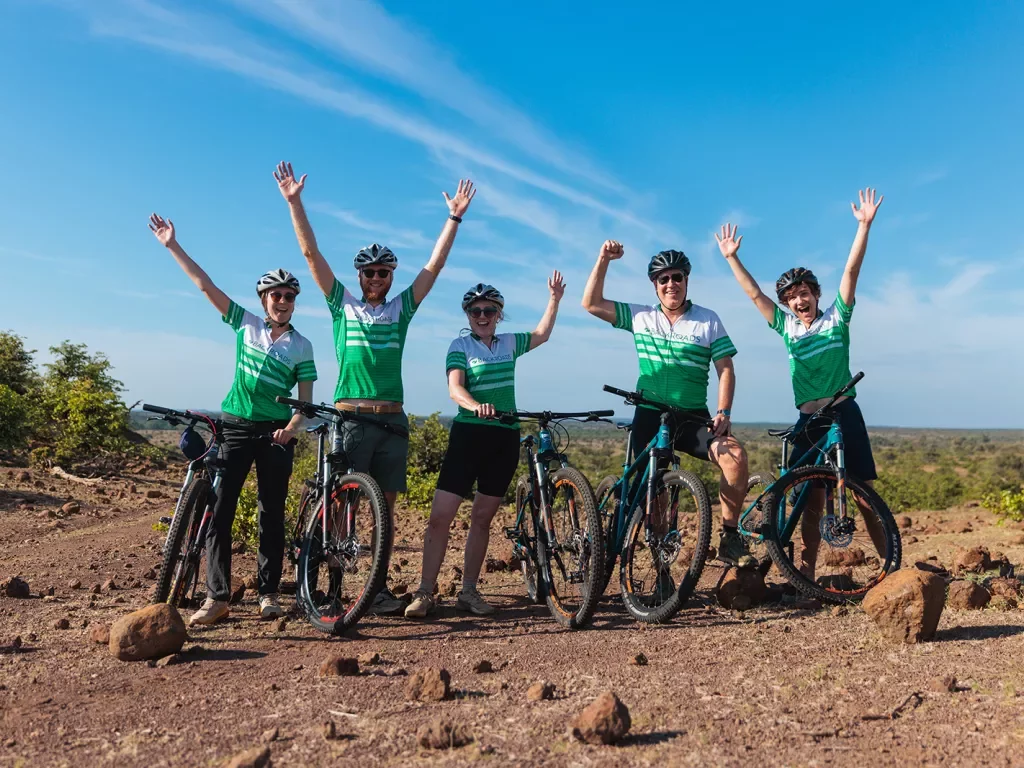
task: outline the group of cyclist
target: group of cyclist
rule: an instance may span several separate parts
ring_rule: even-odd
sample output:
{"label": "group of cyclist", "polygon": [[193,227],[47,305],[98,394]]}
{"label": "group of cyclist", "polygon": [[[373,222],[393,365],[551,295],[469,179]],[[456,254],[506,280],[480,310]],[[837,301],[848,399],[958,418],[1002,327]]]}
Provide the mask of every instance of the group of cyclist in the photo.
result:
{"label": "group of cyclist", "polygon": [[[255,462],[259,504],[258,593],[261,618],[281,616],[279,594],[285,544],[284,511],[295,439],[303,423],[302,415],[275,401],[298,387],[298,399],[310,402],[316,374],[312,346],[291,324],[301,284],[290,272],[279,268],[263,274],[256,286],[265,317],[250,314],[224,294],[178,244],[173,223],[153,213],[148,226],[236,333],[236,370],[232,388],[222,405],[227,432],[221,455],[225,468],[207,541],[207,598],[190,619],[191,624],[213,624],[229,614],[232,527],[242,486]],[[557,269],[548,280],[549,305],[531,333],[498,333],[505,311],[504,297],[494,286],[478,282],[461,299],[469,330],[451,341],[445,363],[449,392],[459,408],[451,429],[424,540],[421,581],[408,604],[384,588],[373,600],[373,613],[423,618],[436,609],[436,585],[457,508],[476,486],[456,607],[484,617],[496,611],[476,589],[492,521],[514,475],[519,458],[519,425],[494,420],[496,411],[515,411],[515,361],[550,338],[566,285]],[[721,472],[719,492],[723,521],[718,558],[742,568],[753,561],[737,526],[748,480],[747,453],[731,433],[731,412],[736,382],[732,358],[737,352],[717,314],[688,300],[689,260],[681,251],[665,250],[652,257],[647,270],[658,301],[654,305],[621,303],[603,297],[608,265],[623,256],[623,245],[610,239],[603,244],[584,291],[582,306],[595,316],[633,334],[640,370],[638,385],[649,399],[671,405],[674,449],[715,464]],[[443,268],[476,190],[470,180],[460,180],[454,196],[442,193],[449,212],[430,258],[409,287],[389,300],[398,259],[388,247],[372,243],[354,256],[358,292],[340,281],[320,251],[301,199],[307,176],[296,177],[290,163],[280,163],[273,175],[289,208],[300,250],[330,309],[339,375],[333,397],[337,410],[370,415],[383,422],[408,427],[403,405],[402,355],[409,324]],[[859,226],[835,301],[822,311],[820,283],[810,270],[798,267],[783,274],[775,284],[779,305],[765,295],[738,258],[742,235],[729,223],[715,237],[738,282],[787,347],[797,408],[803,421],[849,379],[849,324],[870,227],[882,198],[869,188],[852,207]],[[348,453],[355,470],[369,474],[382,489],[393,521],[396,496],[406,490],[408,444],[398,430],[364,428]],[[877,477],[862,414],[851,391],[838,408],[850,471],[866,481]],[[633,419],[634,446],[646,446],[660,427],[660,411],[639,405]],[[812,572],[817,545],[814,521],[802,525],[806,569]],[[706,407],[711,363],[719,380],[716,415]],[[800,439],[816,441],[825,427],[811,424]]]}

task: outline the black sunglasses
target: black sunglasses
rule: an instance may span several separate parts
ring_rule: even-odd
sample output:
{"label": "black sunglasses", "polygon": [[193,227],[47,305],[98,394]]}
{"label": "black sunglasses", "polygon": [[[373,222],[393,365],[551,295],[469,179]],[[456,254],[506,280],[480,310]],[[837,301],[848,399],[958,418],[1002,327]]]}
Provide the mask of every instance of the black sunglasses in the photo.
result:
{"label": "black sunglasses", "polygon": [[674,283],[679,283],[684,280],[684,276],[679,272],[668,274],[662,274],[657,277],[657,281],[659,285],[667,285],[670,280]]}
{"label": "black sunglasses", "polygon": [[293,293],[271,292],[269,297],[275,302],[294,303],[297,295]]}
{"label": "black sunglasses", "polygon": [[485,316],[489,318],[495,316],[499,310],[494,307],[488,307],[484,308],[476,307],[468,309],[468,314],[474,318],[478,318],[482,316]]}
{"label": "black sunglasses", "polygon": [[362,275],[370,280],[375,276],[383,279],[389,276],[393,271],[389,269],[383,268],[375,270],[372,268],[366,268],[362,270]]}

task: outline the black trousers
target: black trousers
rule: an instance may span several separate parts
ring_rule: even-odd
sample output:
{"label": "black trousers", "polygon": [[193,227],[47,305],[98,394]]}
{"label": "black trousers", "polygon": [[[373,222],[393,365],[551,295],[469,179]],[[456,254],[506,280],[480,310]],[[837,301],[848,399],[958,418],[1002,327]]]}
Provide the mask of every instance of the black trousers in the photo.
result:
{"label": "black trousers", "polygon": [[[228,601],[230,594],[232,528],[242,487],[254,463],[257,475],[259,543],[258,560],[258,590],[260,595],[278,592],[281,578],[285,541],[284,511],[294,454],[293,445],[281,446],[266,438],[236,430],[224,429],[225,438],[220,455],[225,465],[212,522],[207,535],[207,596],[215,600]],[[271,432],[285,426],[287,422],[254,422],[225,418],[255,432]]]}

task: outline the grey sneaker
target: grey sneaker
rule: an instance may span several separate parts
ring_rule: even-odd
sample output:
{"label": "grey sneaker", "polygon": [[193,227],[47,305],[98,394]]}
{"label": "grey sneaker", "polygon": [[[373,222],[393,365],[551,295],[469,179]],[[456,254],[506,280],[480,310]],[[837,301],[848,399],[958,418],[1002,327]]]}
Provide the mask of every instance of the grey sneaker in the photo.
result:
{"label": "grey sneaker", "polygon": [[417,590],[414,594],[412,602],[405,608],[404,615],[407,618],[424,618],[435,610],[437,603],[436,599],[432,594],[422,590]]}
{"label": "grey sneaker", "polygon": [[226,601],[219,601],[207,598],[199,609],[189,619],[189,625],[210,625],[228,616],[229,614],[229,603]]}
{"label": "grey sneaker", "polygon": [[395,596],[389,589],[385,588],[380,591],[374,598],[369,613],[378,616],[386,616],[399,615],[403,613],[406,607],[406,603]]}
{"label": "grey sneaker", "polygon": [[736,531],[727,531],[723,530],[719,542],[718,559],[739,568],[755,568],[758,561],[751,555],[745,538]]}
{"label": "grey sneaker", "polygon": [[259,599],[259,611],[261,619],[268,619],[280,617],[284,615],[284,611],[279,602],[279,596],[276,592],[271,594],[261,595]]}
{"label": "grey sneaker", "polygon": [[478,616],[486,616],[494,614],[497,609],[493,606],[486,602],[476,588],[466,588],[464,587],[457,597],[456,607]]}

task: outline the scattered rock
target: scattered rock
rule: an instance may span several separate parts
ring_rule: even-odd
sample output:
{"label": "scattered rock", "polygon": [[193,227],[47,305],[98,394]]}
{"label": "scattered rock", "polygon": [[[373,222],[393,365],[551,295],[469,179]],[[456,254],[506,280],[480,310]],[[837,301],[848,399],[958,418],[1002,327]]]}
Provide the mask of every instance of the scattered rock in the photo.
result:
{"label": "scattered rock", "polygon": [[23,645],[23,641],[20,635],[15,635],[10,642],[10,647],[16,651],[21,649]]}
{"label": "scattered rock", "polygon": [[936,630],[945,602],[945,582],[939,576],[916,569],[902,569],[887,576],[867,593],[862,603],[864,610],[872,619],[885,636],[896,642],[915,643],[932,639]]}
{"label": "scattered rock", "polygon": [[447,699],[450,694],[450,673],[445,669],[440,669],[432,667],[418,669],[410,676],[405,686],[406,699],[416,701],[439,701]]}
{"label": "scattered rock", "polygon": [[948,693],[956,690],[956,678],[951,676],[940,676],[930,680],[928,684],[928,690],[939,693]]}
{"label": "scattered rock", "polygon": [[957,580],[950,583],[946,600],[947,606],[952,609],[959,610],[982,609],[990,602],[991,596],[988,590],[973,581],[965,580]]}
{"label": "scattered rock", "polygon": [[1017,600],[1024,594],[1024,587],[1018,579],[1006,577],[998,577],[990,580],[986,585],[988,589],[993,596],[1000,596]]}
{"label": "scattered rock", "polygon": [[474,673],[481,674],[492,673],[494,670],[492,664],[489,660],[484,659],[479,661],[474,664],[473,669]]}
{"label": "scattered rock", "polygon": [[905,530],[912,528],[913,522],[910,517],[905,515],[901,515],[896,518],[896,521],[899,528]]}
{"label": "scattered rock", "polygon": [[840,617],[848,615],[848,610],[847,606],[843,605],[834,605],[831,610],[831,615],[834,617]]}
{"label": "scattered rock", "polygon": [[260,741],[261,739],[261,743],[268,744],[278,739],[279,735],[279,727],[274,727],[262,733]]}
{"label": "scattered rock", "polygon": [[233,541],[231,547],[231,552],[234,554],[244,554],[246,550],[246,546],[245,542],[241,541]]}
{"label": "scattered rock", "polygon": [[[744,569],[730,568],[718,588],[717,597],[720,604],[727,609],[744,610],[762,602],[767,596],[767,591],[763,577],[757,569]],[[742,608],[736,605],[736,599],[745,596],[750,602],[739,601]]]}
{"label": "scattered rock", "polygon": [[918,543],[919,539],[915,536],[911,535],[903,538],[903,544],[907,545],[914,544]]}
{"label": "scattered rock", "polygon": [[8,597],[20,599],[26,599],[30,597],[30,589],[29,584],[18,576],[12,576],[0,583],[0,591]]}
{"label": "scattered rock", "polygon": [[111,654],[123,661],[130,661],[159,658],[176,653],[181,649],[187,637],[187,632],[184,622],[176,608],[166,603],[152,604],[127,615],[114,622],[110,629],[109,649]]}
{"label": "scattered rock", "polygon": [[822,555],[822,564],[828,567],[854,567],[864,565],[866,561],[865,551],[857,546],[844,549],[828,548],[826,552]]}
{"label": "scattered rock", "polygon": [[633,657],[631,661],[632,664],[638,666],[646,666],[649,662],[648,657],[644,653],[640,652]]}
{"label": "scattered rock", "polygon": [[539,681],[532,684],[528,689],[526,695],[528,701],[536,701],[549,700],[553,699],[556,688],[555,684],[545,681]]}
{"label": "scattered rock", "polygon": [[933,563],[926,561],[916,561],[914,567],[920,570],[936,574],[944,578],[948,578],[950,574],[946,568],[940,564]]}
{"label": "scattered rock", "polygon": [[356,658],[335,655],[327,658],[322,662],[319,668],[319,676],[323,677],[338,676],[352,676],[359,675],[359,665]]}
{"label": "scattered rock", "polygon": [[1010,610],[1017,608],[1018,602],[1016,598],[1004,596],[1005,595],[997,595],[993,596],[989,605],[990,609],[1003,611]]}
{"label": "scattered rock", "polygon": [[81,509],[80,502],[72,500],[62,505],[59,512],[66,516],[80,513]]}
{"label": "scattered rock", "polygon": [[980,573],[991,568],[992,564],[988,549],[981,546],[980,546],[958,552],[954,565],[954,572],[959,573]]}
{"label": "scattered rock", "polygon": [[274,624],[274,631],[279,632],[284,632],[287,627],[287,619],[283,618],[279,618]]}
{"label": "scattered rock", "polygon": [[100,594],[101,590],[101,586],[98,582],[90,588],[90,593],[96,595]]}
{"label": "scattered rock", "polygon": [[224,768],[268,768],[272,765],[271,758],[271,753],[268,746],[263,746],[254,748],[238,753],[227,762]]}
{"label": "scattered rock", "polygon": [[465,727],[446,718],[438,718],[428,724],[421,725],[417,731],[417,741],[421,747],[431,749],[452,749],[461,747],[472,742],[474,738]]}
{"label": "scattered rock", "polygon": [[358,655],[357,659],[359,664],[364,665],[378,665],[382,663],[382,658],[378,652],[365,652]]}
{"label": "scattered rock", "polygon": [[923,535],[935,535],[941,532],[937,525],[930,524],[921,529],[920,533]]}
{"label": "scattered rock", "polygon": [[150,488],[145,491],[145,498],[152,499],[157,498],[161,498],[164,496],[163,492],[159,489],[154,488]]}
{"label": "scattered rock", "polygon": [[32,478],[31,473],[27,470],[20,470],[16,476],[17,481],[22,482],[30,482]]}
{"label": "scattered rock", "polygon": [[258,586],[258,580],[257,576],[251,574],[244,577],[242,581],[246,589],[255,591]]}
{"label": "scattered rock", "polygon": [[65,630],[70,628],[70,623],[69,618],[63,617],[54,622],[54,628],[60,630]]}
{"label": "scattered rock", "polygon": [[98,644],[109,645],[110,633],[110,627],[104,624],[92,624],[89,634],[90,641]]}
{"label": "scattered rock", "polygon": [[55,596],[55,587],[53,586],[48,586],[45,591],[43,595],[51,597]]}
{"label": "scattered rock", "polygon": [[229,604],[237,604],[243,599],[246,589],[245,582],[233,576],[231,578],[231,593],[229,599]]}
{"label": "scattered rock", "polygon": [[485,572],[490,573],[504,571],[507,569],[508,565],[504,560],[493,558],[487,558],[485,562]]}
{"label": "scattered rock", "polygon": [[155,580],[157,576],[155,569],[149,568],[142,574],[142,578],[149,580]]}
{"label": "scattered rock", "polygon": [[106,580],[101,587],[102,591],[108,592],[113,591],[118,589],[118,588],[114,580],[112,578]]}
{"label": "scattered rock", "polygon": [[392,585],[391,589],[394,595],[402,595],[408,593],[409,589],[409,585],[404,582],[397,582]]}
{"label": "scattered rock", "polygon": [[574,738],[589,744],[615,744],[624,737],[631,727],[631,719],[628,709],[613,692],[607,691],[603,693],[575,717],[571,723],[571,733]]}

